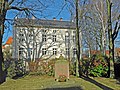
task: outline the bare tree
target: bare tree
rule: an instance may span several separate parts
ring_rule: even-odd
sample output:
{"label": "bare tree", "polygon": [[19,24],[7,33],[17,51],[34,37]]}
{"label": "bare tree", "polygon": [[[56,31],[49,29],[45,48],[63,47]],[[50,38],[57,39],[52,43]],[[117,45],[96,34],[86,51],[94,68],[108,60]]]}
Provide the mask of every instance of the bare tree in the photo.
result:
{"label": "bare tree", "polygon": [[[108,32],[109,46],[109,73],[108,77],[111,77],[112,75],[112,70],[114,73],[114,69],[113,71],[111,67],[113,63],[113,67],[115,62],[114,59],[114,42],[118,34],[120,27],[120,20],[119,22],[120,18],[120,14],[118,14],[118,17],[116,23],[115,21],[115,26],[113,30],[112,23],[112,1],[110,0],[106,0],[107,7],[107,11],[108,25]],[[112,63],[111,61],[112,59]]]}
{"label": "bare tree", "polygon": [[[38,0],[34,0],[34,2],[30,0],[0,0],[0,32],[1,30],[0,35],[0,82],[1,84],[4,80],[3,81],[4,77],[3,79],[4,74],[3,76],[3,71],[2,67],[3,63],[4,59],[3,61],[2,46],[2,42],[5,26],[5,21],[7,20],[6,16],[8,11],[16,10],[17,11],[16,15],[17,15],[21,12],[22,12],[28,16],[30,15],[34,15],[34,13],[38,13],[37,14],[39,13],[37,12],[42,13],[42,10],[46,8],[47,7],[48,7],[49,2],[51,2],[51,0],[44,0],[46,1]],[[45,1],[48,2],[47,5],[46,5]]]}

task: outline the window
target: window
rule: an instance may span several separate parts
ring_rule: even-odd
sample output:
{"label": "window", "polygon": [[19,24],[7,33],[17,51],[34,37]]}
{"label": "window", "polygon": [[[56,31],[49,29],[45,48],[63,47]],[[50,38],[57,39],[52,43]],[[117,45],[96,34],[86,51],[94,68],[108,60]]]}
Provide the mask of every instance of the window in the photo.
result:
{"label": "window", "polygon": [[70,32],[66,31],[65,36],[65,42],[67,45],[70,41],[69,33]]}
{"label": "window", "polygon": [[73,36],[73,42],[77,41],[76,40],[76,38],[74,34]]}
{"label": "window", "polygon": [[48,31],[43,29],[42,32],[42,33],[46,33]]}
{"label": "window", "polygon": [[76,31],[73,31],[73,42],[77,41],[76,40]]}
{"label": "window", "polygon": [[56,33],[56,30],[53,30],[53,33]]}
{"label": "window", "polygon": [[24,37],[19,37],[19,41],[20,43],[24,41],[25,41]]}
{"label": "window", "polygon": [[42,55],[46,55],[46,48],[42,48]]}
{"label": "window", "polygon": [[25,41],[24,36],[25,35],[21,32],[19,32],[19,42],[21,42]]}
{"label": "window", "polygon": [[55,48],[53,48],[53,55],[57,55],[57,49]]}
{"label": "window", "polygon": [[19,55],[20,59],[21,59],[23,55],[23,51],[24,49],[23,48],[19,48]]}
{"label": "window", "polygon": [[66,56],[69,56],[70,54],[69,48],[66,48]]}
{"label": "window", "polygon": [[29,40],[32,41],[33,41],[33,34],[31,32],[29,35]]}
{"label": "window", "polygon": [[46,42],[46,35],[44,34],[42,34],[42,42]]}
{"label": "window", "polygon": [[76,33],[76,31],[73,31],[73,35],[77,34]]}
{"label": "window", "polygon": [[32,55],[32,48],[29,48],[28,50],[31,55]]}
{"label": "window", "polygon": [[69,36],[65,36],[65,43],[69,43],[70,41],[70,40]]}
{"label": "window", "polygon": [[21,55],[23,51],[23,48],[19,48],[19,55]]}
{"label": "window", "polygon": [[33,34],[29,34],[29,37],[33,37]]}
{"label": "window", "polygon": [[23,33],[20,32],[19,35],[19,37],[23,37],[24,36]]}
{"label": "window", "polygon": [[77,52],[76,48],[73,48],[73,56],[77,54]]}
{"label": "window", "polygon": [[52,41],[55,42],[56,42],[56,35],[53,35]]}

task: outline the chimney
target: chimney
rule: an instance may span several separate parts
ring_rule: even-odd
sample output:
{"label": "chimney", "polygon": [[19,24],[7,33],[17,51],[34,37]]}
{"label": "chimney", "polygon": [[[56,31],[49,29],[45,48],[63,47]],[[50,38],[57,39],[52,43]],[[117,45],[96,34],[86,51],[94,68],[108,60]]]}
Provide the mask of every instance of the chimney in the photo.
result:
{"label": "chimney", "polygon": [[56,21],[56,19],[57,18],[53,17],[53,20]]}
{"label": "chimney", "polygon": [[32,16],[32,19],[35,19],[35,16]]}
{"label": "chimney", "polygon": [[18,19],[17,15],[15,18],[16,19]]}
{"label": "chimney", "polygon": [[63,18],[60,18],[60,20],[61,22]]}

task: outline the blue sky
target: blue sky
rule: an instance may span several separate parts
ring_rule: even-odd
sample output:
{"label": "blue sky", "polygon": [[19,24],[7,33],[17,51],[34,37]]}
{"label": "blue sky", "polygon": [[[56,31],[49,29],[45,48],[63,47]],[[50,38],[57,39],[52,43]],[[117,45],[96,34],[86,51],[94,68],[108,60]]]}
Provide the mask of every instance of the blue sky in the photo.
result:
{"label": "blue sky", "polygon": [[[54,1],[53,5],[49,6],[44,12],[42,16],[39,16],[39,18],[46,19],[44,18],[49,19],[53,19],[53,17],[57,17],[56,18],[58,21],[62,16],[63,20],[70,20],[70,13],[68,9],[68,6],[67,5],[69,4],[65,5],[64,9],[63,7],[65,3],[65,0],[54,0]],[[5,29],[5,31],[3,39],[3,43],[5,43],[9,36],[12,36],[12,29],[13,31],[12,25],[11,25],[7,23],[6,22],[7,26],[8,27],[10,28]],[[8,11],[6,17],[8,19],[13,19],[15,17],[16,13],[16,11],[10,10],[12,11]]]}
{"label": "blue sky", "polygon": [[[45,10],[42,16],[38,16],[39,18],[46,19],[44,18],[49,19],[50,19],[50,20],[54,18],[52,17],[56,17],[57,20],[59,20],[62,16],[63,20],[70,20],[71,18],[70,13],[68,9],[69,5],[69,3],[65,4],[67,3],[64,1],[66,0],[54,0],[54,3]],[[13,31],[12,25],[7,24],[7,29],[5,31],[3,39],[3,43],[5,43],[9,36],[12,36],[12,29]],[[11,10],[13,11],[8,11],[7,16],[6,15],[7,19],[13,19],[15,17],[16,13],[16,11]],[[119,39],[120,37],[120,32],[119,35],[117,39]],[[64,8],[62,7],[66,4],[66,6]],[[73,0],[69,0],[67,1],[71,1]]]}

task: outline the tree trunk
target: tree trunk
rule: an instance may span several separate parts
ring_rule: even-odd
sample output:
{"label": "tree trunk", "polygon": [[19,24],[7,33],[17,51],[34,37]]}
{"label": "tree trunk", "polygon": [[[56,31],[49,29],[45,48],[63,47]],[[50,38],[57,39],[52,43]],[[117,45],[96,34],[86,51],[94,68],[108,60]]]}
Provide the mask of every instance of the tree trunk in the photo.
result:
{"label": "tree trunk", "polygon": [[[108,32],[109,46],[109,60],[108,64],[109,66],[108,77],[109,77],[113,76],[111,75],[111,71],[112,71],[114,70],[110,67],[114,65],[112,64],[114,61],[114,53],[113,44],[114,44],[112,40],[112,28],[111,15],[111,10],[112,4],[110,0],[106,0],[107,6],[108,22]],[[111,62],[111,60],[112,60],[112,61]]]}
{"label": "tree trunk", "polygon": [[[2,68],[4,59],[3,61],[3,59],[2,46],[2,40],[3,34],[2,34],[4,30],[4,26],[3,22],[1,22],[0,25],[0,32],[1,30],[0,35],[0,83],[4,82],[3,73],[3,69]],[[0,16],[0,21],[2,21],[2,19]]]}
{"label": "tree trunk", "polygon": [[[0,83],[4,82],[3,79],[4,81],[3,74],[3,69],[2,68],[3,60],[2,47],[2,37],[1,37],[0,38]],[[1,34],[0,32],[0,37],[1,35]]]}
{"label": "tree trunk", "polygon": [[76,37],[77,41],[76,39],[77,44],[76,42],[77,50],[77,55],[76,68],[76,76],[78,77],[82,75],[80,63],[80,47],[81,49],[80,44],[79,37],[80,39],[79,32],[79,27],[78,20],[79,22],[78,17],[78,0],[76,0]]}
{"label": "tree trunk", "polygon": [[79,77],[79,68],[80,56],[80,50],[79,37],[79,33],[78,20],[78,0],[76,0],[76,34],[77,38],[76,36],[77,41],[76,39],[77,43],[76,46],[77,44],[77,54],[76,67],[76,76]]}
{"label": "tree trunk", "polygon": [[5,6],[6,2],[3,0],[2,1],[0,4],[0,83],[3,83],[5,79],[4,78],[4,72],[2,67],[4,60],[2,50],[2,41],[4,30],[4,24],[6,15],[6,11],[7,12],[5,8],[6,4]]}

